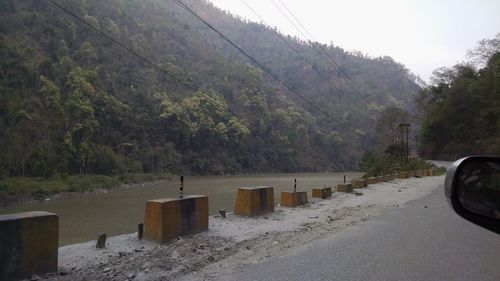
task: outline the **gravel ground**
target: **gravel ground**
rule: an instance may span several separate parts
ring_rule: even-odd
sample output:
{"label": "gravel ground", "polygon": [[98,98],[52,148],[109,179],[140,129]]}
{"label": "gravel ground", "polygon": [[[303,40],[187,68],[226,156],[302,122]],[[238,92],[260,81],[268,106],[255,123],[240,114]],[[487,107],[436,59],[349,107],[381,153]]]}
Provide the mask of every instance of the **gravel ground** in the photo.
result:
{"label": "gravel ground", "polygon": [[444,176],[406,179],[371,185],[367,188],[356,190],[356,193],[334,193],[331,199],[313,201],[304,206],[296,208],[283,208],[278,206],[274,213],[254,218],[247,218],[229,214],[226,219],[216,216],[209,217],[209,231],[197,235],[179,238],[164,245],[159,245],[143,240],[138,240],[136,233],[108,238],[106,249],[95,249],[95,241],[61,247],[59,251],[59,273],[32,277],[53,280],[184,280],[217,280],[219,276],[242,270],[247,265],[285,254],[295,247],[332,235],[345,228],[374,217],[391,208],[398,208],[411,200],[419,198],[437,188],[444,180]]}

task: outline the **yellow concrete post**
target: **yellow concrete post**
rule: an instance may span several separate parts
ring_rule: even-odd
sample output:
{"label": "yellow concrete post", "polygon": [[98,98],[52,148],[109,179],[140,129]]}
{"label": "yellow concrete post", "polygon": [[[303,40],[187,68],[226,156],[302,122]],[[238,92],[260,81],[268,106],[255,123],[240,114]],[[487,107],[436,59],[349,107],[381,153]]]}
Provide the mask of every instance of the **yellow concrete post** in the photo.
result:
{"label": "yellow concrete post", "polygon": [[367,181],[364,179],[355,179],[352,181],[352,185],[353,189],[357,189],[366,187],[367,185]]}
{"label": "yellow concrete post", "polygon": [[246,216],[255,216],[270,212],[274,212],[274,192],[272,187],[262,186],[264,187],[249,187],[239,188],[237,195],[235,209],[235,214]]}
{"label": "yellow concrete post", "polygon": [[331,197],[332,192],[330,187],[326,187],[322,188],[313,188],[312,191],[312,197],[316,198],[320,198],[325,199]]}
{"label": "yellow concrete post", "polygon": [[369,177],[367,180],[367,185],[373,184],[377,183],[377,178],[375,177]]}
{"label": "yellow concrete post", "polygon": [[307,199],[307,192],[305,191],[300,191],[296,192],[282,192],[281,194],[280,201],[280,205],[284,207],[295,207],[306,204],[308,202]]}
{"label": "yellow concrete post", "polygon": [[160,243],[164,243],[180,236],[191,235],[208,230],[208,196],[200,195],[193,195],[180,198],[171,198],[151,200],[147,201],[146,206],[144,224],[145,230],[144,235],[146,239]]}
{"label": "yellow concrete post", "polygon": [[58,266],[58,235],[59,231],[58,218],[57,214],[46,212],[25,212],[13,214],[0,215],[0,280],[13,280],[26,278],[34,274],[41,274],[53,272],[57,272]]}
{"label": "yellow concrete post", "polygon": [[342,184],[338,184],[337,188],[337,192],[344,192],[349,193],[353,191],[352,184],[348,183],[344,183]]}

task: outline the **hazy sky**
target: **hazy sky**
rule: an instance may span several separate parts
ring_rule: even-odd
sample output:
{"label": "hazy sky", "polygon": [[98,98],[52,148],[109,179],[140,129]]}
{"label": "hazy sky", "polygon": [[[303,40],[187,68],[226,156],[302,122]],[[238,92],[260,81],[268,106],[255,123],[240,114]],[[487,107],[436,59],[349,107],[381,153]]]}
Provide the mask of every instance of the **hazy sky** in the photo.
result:
{"label": "hazy sky", "polygon": [[[332,43],[347,50],[357,50],[375,57],[387,55],[402,63],[414,73],[427,81],[433,70],[442,66],[451,66],[465,59],[466,50],[472,48],[479,39],[492,38],[500,31],[500,0],[332,0],[281,0],[295,15],[314,37],[318,41],[325,43]],[[280,0],[244,0],[269,24],[276,27],[283,33],[293,35],[305,39],[286,19],[272,3],[280,4]],[[259,22],[261,21],[247,8],[241,0],[209,0],[217,6],[247,19]]]}

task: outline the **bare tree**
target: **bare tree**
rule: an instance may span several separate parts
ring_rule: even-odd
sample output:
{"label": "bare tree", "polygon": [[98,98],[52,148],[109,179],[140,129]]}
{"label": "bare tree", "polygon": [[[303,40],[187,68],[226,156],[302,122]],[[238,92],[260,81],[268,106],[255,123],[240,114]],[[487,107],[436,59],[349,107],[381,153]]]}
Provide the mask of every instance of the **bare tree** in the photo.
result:
{"label": "bare tree", "polygon": [[478,42],[476,47],[467,51],[467,57],[472,65],[479,68],[484,67],[487,62],[495,53],[500,52],[500,32],[492,39],[483,39]]}

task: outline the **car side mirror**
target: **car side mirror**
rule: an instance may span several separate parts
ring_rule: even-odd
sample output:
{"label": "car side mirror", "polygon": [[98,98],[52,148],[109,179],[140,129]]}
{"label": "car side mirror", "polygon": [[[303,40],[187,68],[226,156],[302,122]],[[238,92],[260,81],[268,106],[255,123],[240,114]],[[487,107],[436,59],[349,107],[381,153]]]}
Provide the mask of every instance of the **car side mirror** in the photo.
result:
{"label": "car side mirror", "polygon": [[500,234],[500,157],[480,156],[470,156],[458,160],[448,167],[445,182],[445,194],[450,204],[456,213],[467,220],[495,232]]}

